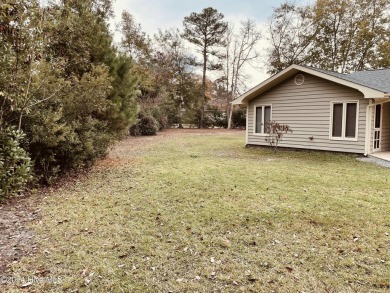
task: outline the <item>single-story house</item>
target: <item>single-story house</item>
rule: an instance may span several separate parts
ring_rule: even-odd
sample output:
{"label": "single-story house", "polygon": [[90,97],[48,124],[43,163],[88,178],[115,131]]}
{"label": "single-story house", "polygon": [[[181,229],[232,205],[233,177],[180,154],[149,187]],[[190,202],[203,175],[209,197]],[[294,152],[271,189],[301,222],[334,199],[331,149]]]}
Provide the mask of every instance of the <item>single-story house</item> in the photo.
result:
{"label": "single-story house", "polygon": [[390,155],[390,69],[362,71],[347,74],[343,74],[301,65],[292,65],[266,80],[233,101],[233,105],[243,104],[247,106],[246,139],[246,145],[269,145],[265,140],[265,125],[270,121],[276,121],[277,123],[289,125],[294,132],[285,134],[278,146],[285,147],[355,153],[370,155],[386,152]]}

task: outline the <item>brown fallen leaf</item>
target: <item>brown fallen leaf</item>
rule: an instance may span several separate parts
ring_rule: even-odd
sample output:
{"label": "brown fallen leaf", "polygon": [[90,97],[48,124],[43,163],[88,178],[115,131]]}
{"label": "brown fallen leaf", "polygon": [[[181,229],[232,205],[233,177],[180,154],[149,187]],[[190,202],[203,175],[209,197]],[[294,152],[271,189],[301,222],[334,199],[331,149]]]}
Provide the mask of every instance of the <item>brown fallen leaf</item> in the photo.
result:
{"label": "brown fallen leaf", "polygon": [[45,269],[44,267],[40,266],[40,268],[39,266],[35,272],[35,275],[38,276],[43,276],[43,277],[47,275],[49,272],[50,274],[50,271]]}
{"label": "brown fallen leaf", "polygon": [[30,282],[28,282],[26,283],[21,285],[21,288],[26,288],[32,285],[34,283]]}

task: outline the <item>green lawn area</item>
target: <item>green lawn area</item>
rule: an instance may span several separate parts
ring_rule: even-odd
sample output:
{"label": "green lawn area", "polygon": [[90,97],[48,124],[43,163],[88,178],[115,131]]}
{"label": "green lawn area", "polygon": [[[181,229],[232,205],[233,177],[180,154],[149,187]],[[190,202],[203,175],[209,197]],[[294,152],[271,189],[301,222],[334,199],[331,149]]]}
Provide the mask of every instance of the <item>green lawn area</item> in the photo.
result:
{"label": "green lawn area", "polygon": [[[62,277],[60,284],[45,283],[32,285],[27,289],[36,292],[236,292],[388,292],[390,285],[390,169],[357,161],[356,156],[318,152],[281,151],[274,153],[267,148],[244,148],[244,133],[239,131],[181,133],[172,130],[170,135],[161,135],[155,138],[131,138],[118,144],[108,159],[99,163],[87,177],[61,188],[45,200],[41,208],[42,220],[32,226],[40,242],[38,254],[26,257],[12,267],[16,276],[31,276]],[[8,290],[21,290],[16,286]]]}

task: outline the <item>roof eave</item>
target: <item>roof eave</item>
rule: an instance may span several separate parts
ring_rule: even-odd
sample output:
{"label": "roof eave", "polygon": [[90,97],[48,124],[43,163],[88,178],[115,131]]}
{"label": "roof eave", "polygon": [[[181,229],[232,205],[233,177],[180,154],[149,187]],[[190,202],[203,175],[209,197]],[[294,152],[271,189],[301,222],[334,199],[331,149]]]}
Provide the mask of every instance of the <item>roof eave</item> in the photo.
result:
{"label": "roof eave", "polygon": [[299,71],[294,68],[294,67],[298,65],[291,65],[289,67],[274,75],[262,82],[258,85],[248,91],[236,99],[232,101],[232,105],[246,104],[249,102],[248,101],[257,96],[263,92],[271,88],[275,85],[281,82]]}
{"label": "roof eave", "polygon": [[246,104],[252,99],[269,89],[293,75],[300,71],[343,85],[348,87],[353,88],[361,92],[365,96],[363,97],[368,99],[373,98],[380,98],[386,96],[383,92],[366,87],[340,78],[317,71],[313,69],[293,64],[275,75],[264,81],[257,86],[253,88],[232,102],[233,105]]}
{"label": "roof eave", "polygon": [[361,91],[366,99],[370,99],[385,98],[390,97],[390,96],[385,93],[379,91],[371,90],[363,90],[365,91]]}

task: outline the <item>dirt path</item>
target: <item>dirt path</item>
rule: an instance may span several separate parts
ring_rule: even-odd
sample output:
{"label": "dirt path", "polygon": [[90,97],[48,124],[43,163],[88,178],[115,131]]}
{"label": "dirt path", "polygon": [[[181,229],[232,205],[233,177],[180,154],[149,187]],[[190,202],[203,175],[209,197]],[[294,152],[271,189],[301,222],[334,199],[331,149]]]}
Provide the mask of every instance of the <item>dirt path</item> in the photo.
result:
{"label": "dirt path", "polygon": [[[40,220],[40,205],[44,203],[45,198],[56,192],[56,188],[62,188],[67,185],[72,183],[85,173],[81,173],[77,176],[64,179],[59,182],[56,187],[41,188],[36,194],[17,197],[10,199],[4,203],[0,203],[0,276],[7,276],[10,272],[10,266],[13,262],[17,262],[21,257],[32,254],[38,249],[36,237],[31,229],[29,229],[29,225]],[[117,143],[112,149],[107,158],[97,161],[96,168],[108,167],[111,165],[126,163],[126,158],[135,151],[141,152],[165,139],[174,138],[186,135],[196,135],[235,134],[238,130],[210,129],[205,130],[191,129],[173,129],[160,132],[157,136],[143,137],[130,137]]]}

